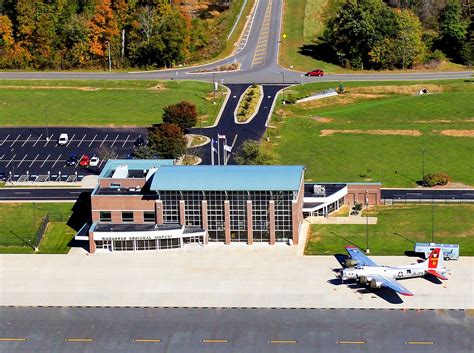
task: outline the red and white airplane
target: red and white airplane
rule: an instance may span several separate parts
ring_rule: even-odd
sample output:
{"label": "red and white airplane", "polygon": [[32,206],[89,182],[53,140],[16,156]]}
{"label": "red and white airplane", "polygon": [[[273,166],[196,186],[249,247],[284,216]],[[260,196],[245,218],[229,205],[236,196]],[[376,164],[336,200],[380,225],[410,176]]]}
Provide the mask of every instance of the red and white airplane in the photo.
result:
{"label": "red and white airplane", "polygon": [[387,287],[405,296],[412,296],[414,294],[395,280],[401,279],[419,277],[429,274],[443,280],[449,279],[444,275],[448,270],[442,266],[444,262],[442,249],[436,248],[432,251],[428,259],[419,263],[403,266],[394,267],[388,266],[379,266],[362,252],[361,250],[354,246],[346,246],[345,248],[350,257],[345,263],[346,267],[342,270],[341,277],[342,281],[347,280],[353,280],[372,289]]}

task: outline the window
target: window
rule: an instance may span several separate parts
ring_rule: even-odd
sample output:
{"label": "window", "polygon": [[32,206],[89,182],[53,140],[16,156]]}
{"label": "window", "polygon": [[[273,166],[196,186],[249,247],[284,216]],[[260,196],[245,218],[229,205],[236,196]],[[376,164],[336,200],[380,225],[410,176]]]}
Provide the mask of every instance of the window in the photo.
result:
{"label": "window", "polygon": [[160,239],[159,242],[159,248],[161,249],[165,249],[180,248],[180,239],[178,238],[174,238],[172,239]]}
{"label": "window", "polygon": [[111,182],[110,185],[111,188],[119,188],[121,187],[121,183],[117,183]]}
{"label": "window", "polygon": [[122,222],[133,222],[133,212],[125,211],[123,211],[122,214]]}
{"label": "window", "polygon": [[111,222],[111,212],[109,211],[100,211],[100,222]]}
{"label": "window", "polygon": [[144,222],[150,222],[155,223],[155,212],[153,211],[144,211]]}

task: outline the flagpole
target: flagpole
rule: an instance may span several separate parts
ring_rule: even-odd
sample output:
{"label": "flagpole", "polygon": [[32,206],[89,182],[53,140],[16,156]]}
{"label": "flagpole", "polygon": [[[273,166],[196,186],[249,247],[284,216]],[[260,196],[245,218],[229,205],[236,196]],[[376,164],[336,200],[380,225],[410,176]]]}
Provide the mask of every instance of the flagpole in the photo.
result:
{"label": "flagpole", "polygon": [[218,165],[220,165],[220,142],[219,133],[217,138],[218,146]]}
{"label": "flagpole", "polygon": [[227,165],[227,152],[226,148],[227,144],[226,136],[225,135],[224,142],[224,165]]}
{"label": "flagpole", "polygon": [[213,145],[214,141],[215,140],[211,139],[211,144],[210,142],[211,148],[211,164],[214,165],[214,149]]}

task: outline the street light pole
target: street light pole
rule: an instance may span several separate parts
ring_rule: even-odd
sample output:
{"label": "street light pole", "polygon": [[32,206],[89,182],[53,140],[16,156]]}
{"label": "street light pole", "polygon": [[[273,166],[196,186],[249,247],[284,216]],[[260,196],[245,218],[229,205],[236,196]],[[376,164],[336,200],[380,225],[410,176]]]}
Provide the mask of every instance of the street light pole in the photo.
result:
{"label": "street light pole", "polygon": [[109,68],[109,72],[113,71],[112,70],[111,65],[111,54],[110,41],[107,40],[106,43],[108,47],[108,54]]}
{"label": "street light pole", "polygon": [[434,243],[434,199],[432,199],[432,207],[431,212],[432,210],[431,215],[432,216],[431,219],[432,226],[431,229],[431,243]]}
{"label": "street light pole", "polygon": [[282,78],[282,82],[284,85],[285,81],[285,75],[284,71],[281,72]]}
{"label": "street light pole", "polygon": [[49,135],[48,118],[48,110],[46,105],[45,110],[45,118],[46,134],[46,141],[49,141],[50,140]]}
{"label": "street light pole", "polygon": [[421,179],[422,181],[425,175],[425,149],[423,146],[422,151],[422,179]]}
{"label": "street light pole", "polygon": [[213,78],[213,104],[216,104],[216,85],[215,76],[216,74],[214,73],[212,74]]}
{"label": "street light pole", "polygon": [[365,192],[365,196],[366,214],[366,253],[368,254],[370,253],[369,246],[368,229],[368,204],[367,189]]}

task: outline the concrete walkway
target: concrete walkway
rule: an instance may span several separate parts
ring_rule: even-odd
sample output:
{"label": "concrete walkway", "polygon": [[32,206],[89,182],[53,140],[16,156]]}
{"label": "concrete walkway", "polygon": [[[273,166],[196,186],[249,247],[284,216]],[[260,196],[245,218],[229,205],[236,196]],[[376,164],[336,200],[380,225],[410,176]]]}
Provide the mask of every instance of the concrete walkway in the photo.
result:
{"label": "concrete walkway", "polygon": [[368,223],[369,225],[373,225],[377,224],[377,217],[362,217],[358,215],[357,216],[337,217],[307,217],[308,221],[312,224],[364,224]]}
{"label": "concrete walkway", "polygon": [[[385,308],[474,308],[474,258],[465,258],[445,264],[452,270],[447,281],[442,284],[436,284],[422,278],[403,281],[403,285],[415,293],[413,297],[399,297],[389,290],[384,290],[373,293],[366,290],[339,284],[332,269],[339,268],[339,264],[333,256],[297,256],[298,246],[240,245],[233,246],[213,245],[206,248],[187,250],[175,250],[160,252],[99,254],[88,256],[82,254],[66,255],[0,255],[0,304],[24,306],[48,305],[61,306],[161,306],[214,307],[307,307],[324,308],[328,307]],[[415,262],[415,258],[401,257],[372,257],[378,264],[401,265]]]}

